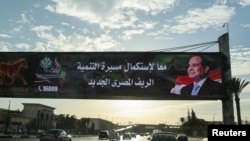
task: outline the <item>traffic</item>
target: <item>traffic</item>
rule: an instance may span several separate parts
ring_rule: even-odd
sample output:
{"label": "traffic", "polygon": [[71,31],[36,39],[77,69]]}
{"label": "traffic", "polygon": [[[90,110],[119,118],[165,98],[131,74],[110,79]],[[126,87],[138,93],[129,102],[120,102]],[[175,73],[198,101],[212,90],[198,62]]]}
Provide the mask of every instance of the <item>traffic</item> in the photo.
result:
{"label": "traffic", "polygon": [[123,132],[116,132],[115,130],[107,131],[109,130],[104,130],[100,131],[97,135],[74,135],[68,134],[65,130],[59,129],[49,129],[39,135],[33,136],[20,136],[16,135],[12,136],[1,136],[1,141],[101,141],[99,140],[106,141],[160,141],[158,140],[165,141],[201,141],[204,139],[200,138],[189,138],[187,135],[183,134],[178,134],[171,132],[163,132],[143,133],[136,133],[127,131]]}
{"label": "traffic", "polygon": [[[108,141],[110,140],[106,139],[99,140],[99,136],[97,135],[93,135],[95,136],[72,136],[72,141]],[[9,138],[0,138],[1,141],[39,141],[39,138],[35,137],[35,136],[27,138],[23,138],[16,136],[17,137]],[[120,141],[150,141],[149,138],[151,136],[146,136],[136,135],[136,138],[131,138],[131,140],[126,139],[124,140],[121,135],[120,137]],[[191,138],[191,137],[187,140],[190,141],[203,141],[203,138]]]}

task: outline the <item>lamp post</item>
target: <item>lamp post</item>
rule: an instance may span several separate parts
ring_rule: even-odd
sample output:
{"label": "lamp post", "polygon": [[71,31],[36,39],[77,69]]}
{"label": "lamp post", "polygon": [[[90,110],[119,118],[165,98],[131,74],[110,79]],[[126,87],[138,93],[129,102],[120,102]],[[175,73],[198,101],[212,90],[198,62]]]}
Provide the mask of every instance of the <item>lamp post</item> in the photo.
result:
{"label": "lamp post", "polygon": [[9,125],[10,123],[10,114],[9,116],[10,112],[10,100],[9,103],[7,114],[5,128],[5,132],[3,133],[7,134]]}
{"label": "lamp post", "polygon": [[227,29],[227,33],[229,33],[229,27],[228,23],[224,23],[223,26],[224,28],[226,25]]}

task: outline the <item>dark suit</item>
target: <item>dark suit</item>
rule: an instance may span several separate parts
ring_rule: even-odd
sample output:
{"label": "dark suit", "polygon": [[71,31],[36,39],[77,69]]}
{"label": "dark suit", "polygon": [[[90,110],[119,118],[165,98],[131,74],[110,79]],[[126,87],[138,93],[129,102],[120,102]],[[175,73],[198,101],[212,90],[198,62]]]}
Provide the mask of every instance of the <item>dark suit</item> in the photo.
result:
{"label": "dark suit", "polygon": [[[222,95],[222,90],[221,92],[222,86],[222,84],[216,81],[214,81],[209,78],[206,79],[206,80],[200,88],[198,93],[197,96],[209,96],[209,95],[213,96],[218,95]],[[181,90],[181,95],[191,95],[191,93],[193,88],[193,84],[193,83],[186,86],[184,86]]]}

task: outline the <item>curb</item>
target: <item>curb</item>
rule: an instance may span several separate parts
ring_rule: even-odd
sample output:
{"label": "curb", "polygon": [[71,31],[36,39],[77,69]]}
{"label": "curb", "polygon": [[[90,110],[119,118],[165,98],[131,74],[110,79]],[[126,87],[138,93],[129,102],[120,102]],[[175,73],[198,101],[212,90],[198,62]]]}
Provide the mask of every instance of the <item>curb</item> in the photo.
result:
{"label": "curb", "polygon": [[0,135],[0,138],[13,138],[13,136],[9,135]]}
{"label": "curb", "polygon": [[37,136],[23,135],[0,135],[0,138],[39,138]]}

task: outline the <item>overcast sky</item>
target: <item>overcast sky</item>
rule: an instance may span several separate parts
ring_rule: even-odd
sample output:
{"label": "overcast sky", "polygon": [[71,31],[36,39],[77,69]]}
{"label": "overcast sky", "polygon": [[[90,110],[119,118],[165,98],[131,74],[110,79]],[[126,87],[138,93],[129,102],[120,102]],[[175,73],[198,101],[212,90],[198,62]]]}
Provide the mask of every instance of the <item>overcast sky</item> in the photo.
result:
{"label": "overcast sky", "polygon": [[[250,0],[143,0],[34,0],[1,0],[0,11],[0,48],[2,52],[42,51],[59,52],[65,52],[70,51],[81,52],[127,51],[152,51],[172,49],[178,47],[193,45],[215,41],[224,33],[229,32],[229,38],[231,61],[232,76],[250,81],[250,20],[249,16],[250,10]],[[197,117],[207,120],[222,120],[222,108],[221,101],[129,101],[107,100],[84,100],[36,99],[6,98],[0,98],[0,108],[8,108],[9,102],[12,110],[18,109],[22,110],[24,106],[20,103],[39,103],[54,107],[56,114],[66,113],[72,115],[76,115],[77,118],[86,117],[99,117],[123,124],[130,122],[135,123],[160,123],[175,124],[180,122],[180,117],[187,116],[187,109],[193,109],[196,113]],[[250,121],[250,84],[242,92],[240,96],[242,120],[246,120]],[[177,52],[189,51],[198,52],[218,52],[218,45],[216,44],[206,48],[174,50]],[[236,115],[234,120],[237,121]]]}

